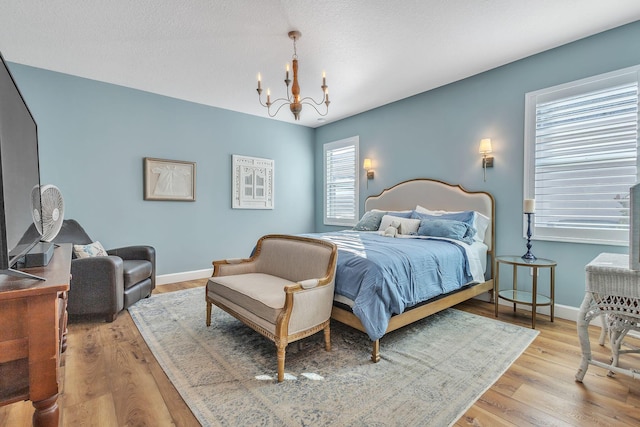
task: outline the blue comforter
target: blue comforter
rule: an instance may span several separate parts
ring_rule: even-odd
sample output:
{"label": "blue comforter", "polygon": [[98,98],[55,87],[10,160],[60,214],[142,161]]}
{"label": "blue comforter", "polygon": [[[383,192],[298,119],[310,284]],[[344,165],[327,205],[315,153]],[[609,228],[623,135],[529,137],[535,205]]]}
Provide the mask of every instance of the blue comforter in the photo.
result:
{"label": "blue comforter", "polygon": [[315,234],[309,236],[330,240],[338,246],[339,251],[337,267],[335,292],[354,301],[353,312],[360,320],[371,340],[376,340],[383,336],[392,315],[401,313],[407,308],[437,296],[457,289],[472,281],[468,260],[464,249],[453,241],[432,239],[391,238],[368,232],[341,231]]}

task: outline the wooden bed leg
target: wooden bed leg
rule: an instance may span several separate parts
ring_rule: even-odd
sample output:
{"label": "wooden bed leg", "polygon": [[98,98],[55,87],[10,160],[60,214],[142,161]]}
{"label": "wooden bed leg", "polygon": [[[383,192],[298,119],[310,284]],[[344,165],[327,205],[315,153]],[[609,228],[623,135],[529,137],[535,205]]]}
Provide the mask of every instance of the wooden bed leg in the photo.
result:
{"label": "wooden bed leg", "polygon": [[372,351],[371,358],[372,362],[376,363],[380,361],[379,341],[379,339],[372,342]]}

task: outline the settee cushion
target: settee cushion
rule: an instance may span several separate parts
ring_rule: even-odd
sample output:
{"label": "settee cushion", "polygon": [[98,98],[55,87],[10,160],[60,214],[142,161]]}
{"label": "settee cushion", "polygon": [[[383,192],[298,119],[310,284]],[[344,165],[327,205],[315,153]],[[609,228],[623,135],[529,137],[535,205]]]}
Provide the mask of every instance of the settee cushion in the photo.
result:
{"label": "settee cushion", "polygon": [[276,319],[284,307],[285,297],[284,287],[295,283],[276,276],[262,273],[249,273],[227,276],[217,276],[211,277],[207,288],[209,298],[217,300],[219,296],[235,304],[244,308],[249,312],[263,319],[272,324],[276,324]]}
{"label": "settee cushion", "polygon": [[127,289],[148,278],[151,277],[153,267],[151,261],[141,260],[123,260],[123,268],[124,288]]}

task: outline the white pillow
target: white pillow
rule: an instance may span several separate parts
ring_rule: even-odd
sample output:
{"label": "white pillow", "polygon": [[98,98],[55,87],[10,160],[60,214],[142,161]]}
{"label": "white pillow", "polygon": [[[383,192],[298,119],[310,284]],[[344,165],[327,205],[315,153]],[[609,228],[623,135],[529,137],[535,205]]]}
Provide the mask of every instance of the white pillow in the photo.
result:
{"label": "white pillow", "polygon": [[435,210],[431,210],[427,208],[417,205],[415,211],[419,213],[423,213],[433,215],[435,216],[440,215],[447,213],[457,213],[462,211],[455,211]]}
{"label": "white pillow", "polygon": [[477,211],[474,211],[474,223],[473,225],[476,230],[476,233],[473,239],[480,242],[484,242],[486,232],[491,222],[490,218]]}
{"label": "white pillow", "polygon": [[99,256],[108,256],[107,252],[99,241],[97,241],[90,244],[84,245],[73,245],[73,251],[77,258],[87,258]]}
{"label": "white pillow", "polygon": [[[479,212],[474,211],[473,226],[476,230],[476,233],[473,237],[474,240],[480,242],[484,242],[486,231],[491,222],[490,218]],[[429,214],[431,215],[438,216],[449,213],[458,213],[463,211],[431,210],[427,208],[417,205],[415,211],[419,213]]]}
{"label": "white pillow", "polygon": [[420,225],[420,219],[405,218],[389,215],[383,215],[380,225],[379,230],[383,231],[387,229],[390,225],[392,221],[400,222],[399,233],[407,235],[405,234],[417,233],[418,229]]}

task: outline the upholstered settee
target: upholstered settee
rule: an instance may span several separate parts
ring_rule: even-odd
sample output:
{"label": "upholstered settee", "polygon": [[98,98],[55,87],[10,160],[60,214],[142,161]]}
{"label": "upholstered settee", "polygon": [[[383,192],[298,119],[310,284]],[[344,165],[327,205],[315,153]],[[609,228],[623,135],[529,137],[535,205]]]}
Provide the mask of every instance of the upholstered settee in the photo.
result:
{"label": "upholstered settee", "polygon": [[[155,287],[155,250],[152,246],[139,245],[107,250],[108,256],[98,256],[86,258],[78,258],[74,255],[71,264],[71,278],[67,310],[70,315],[103,315],[107,322],[115,320],[119,312],[141,299],[149,296]],[[57,243],[71,243],[75,245],[87,245],[94,242],[78,222],[72,219],[68,219],[63,222],[61,230],[53,241]]]}
{"label": "upholstered settee", "polygon": [[252,256],[247,259],[213,261],[214,271],[206,286],[207,326],[211,325],[212,304],[218,306],[275,343],[277,351],[277,378],[280,383],[284,378],[285,350],[288,344],[324,330],[325,350],[330,351],[330,317],[332,308],[337,257],[337,248],[333,243],[318,239],[286,235],[267,235],[259,239]]}

